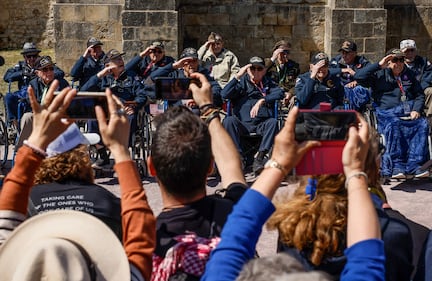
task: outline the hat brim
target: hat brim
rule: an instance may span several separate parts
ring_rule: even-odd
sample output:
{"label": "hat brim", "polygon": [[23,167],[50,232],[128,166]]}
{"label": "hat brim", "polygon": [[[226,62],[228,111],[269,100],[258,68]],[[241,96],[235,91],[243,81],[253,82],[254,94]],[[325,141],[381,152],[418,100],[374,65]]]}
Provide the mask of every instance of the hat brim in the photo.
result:
{"label": "hat brim", "polygon": [[39,53],[42,51],[38,49],[28,49],[30,50],[21,51],[21,54],[25,55],[23,54],[35,53]]}
{"label": "hat brim", "polygon": [[251,63],[252,66],[256,66],[265,67],[265,64],[261,63]]}
{"label": "hat brim", "polygon": [[341,48],[340,47],[339,52],[343,51],[350,52],[354,50],[347,48]]}
{"label": "hat brim", "polygon": [[121,243],[111,230],[100,220],[86,213],[77,211],[67,210],[56,210],[47,212],[28,219],[15,229],[0,249],[0,271],[4,280],[11,280],[14,274],[14,270],[26,254],[27,249],[31,247],[35,242],[45,238],[61,238],[69,240],[81,246],[88,254],[95,266],[98,277],[97,280],[130,280],[130,270],[129,263]]}
{"label": "hat brim", "polygon": [[414,47],[406,47],[400,50],[403,52],[405,52],[409,49],[410,49],[416,50],[418,48]]}

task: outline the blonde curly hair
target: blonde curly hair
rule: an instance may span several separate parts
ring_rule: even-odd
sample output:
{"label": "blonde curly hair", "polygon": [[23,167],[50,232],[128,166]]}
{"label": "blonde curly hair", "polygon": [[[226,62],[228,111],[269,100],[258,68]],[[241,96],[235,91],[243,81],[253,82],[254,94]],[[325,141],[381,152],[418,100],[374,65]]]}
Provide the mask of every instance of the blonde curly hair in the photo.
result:
{"label": "blonde curly hair", "polygon": [[276,210],[266,225],[270,229],[278,229],[281,242],[289,246],[299,249],[308,253],[308,259],[315,265],[319,265],[325,257],[342,255],[346,246],[345,237],[347,222],[347,193],[344,186],[345,176],[341,174],[339,175],[323,175],[317,177],[317,190],[315,198],[311,201],[305,191],[305,178],[302,179],[301,183],[294,193],[293,197],[287,202],[275,202]]}
{"label": "blonde curly hair", "polygon": [[75,148],[67,152],[43,160],[35,175],[35,184],[42,184],[54,182],[61,182],[69,180],[76,180],[88,183],[94,183],[94,173],[92,168],[87,146],[83,145],[80,145]]}
{"label": "blonde curly hair", "polygon": [[[288,201],[283,201],[275,202],[276,210],[266,224],[269,229],[278,229],[281,242],[290,247],[294,247],[299,250],[305,252],[310,262],[315,265],[320,265],[323,260],[328,257],[341,256],[346,246],[347,208],[347,193],[345,187],[345,177],[342,173],[337,175],[321,175],[316,177],[317,182],[315,199],[310,200],[310,196],[305,193],[305,188],[307,181],[307,177],[302,178],[299,186],[295,191],[292,198]],[[380,197],[383,203],[387,202],[385,194],[380,182],[379,165],[380,150],[379,143],[379,137],[375,130],[371,130],[369,139],[370,145],[365,165],[365,171],[368,175],[369,179],[368,185],[370,191]]]}

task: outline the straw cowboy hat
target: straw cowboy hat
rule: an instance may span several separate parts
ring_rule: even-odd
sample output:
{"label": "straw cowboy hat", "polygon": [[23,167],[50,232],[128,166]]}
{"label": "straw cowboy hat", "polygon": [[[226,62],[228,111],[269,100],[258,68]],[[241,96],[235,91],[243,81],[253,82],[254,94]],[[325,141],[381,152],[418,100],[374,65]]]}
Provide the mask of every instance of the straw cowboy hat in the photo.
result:
{"label": "straw cowboy hat", "polygon": [[102,222],[91,215],[81,212],[69,210],[60,210],[47,212],[33,217],[29,219],[16,228],[0,249],[0,265],[1,279],[22,281],[31,280],[78,280],[84,281],[91,280],[130,280],[130,269],[127,257],[121,243],[111,230]]}

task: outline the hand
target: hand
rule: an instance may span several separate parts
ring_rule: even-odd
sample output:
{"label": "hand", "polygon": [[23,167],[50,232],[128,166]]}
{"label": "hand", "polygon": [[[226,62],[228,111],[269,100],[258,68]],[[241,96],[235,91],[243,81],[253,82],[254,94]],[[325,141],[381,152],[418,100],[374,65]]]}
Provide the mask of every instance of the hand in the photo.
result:
{"label": "hand", "polygon": [[357,81],[353,81],[349,83],[344,86],[348,88],[353,88],[357,86],[358,82],[357,84]]}
{"label": "hand", "polygon": [[290,110],[286,120],[284,126],[280,132],[276,135],[274,145],[273,151],[271,157],[273,159],[281,165],[287,171],[289,171],[297,165],[303,157],[306,152],[312,148],[320,145],[321,143],[318,141],[306,141],[299,144],[295,139],[295,133],[296,119],[298,112],[298,107],[295,106]]}
{"label": "hand", "polygon": [[310,76],[313,80],[315,78],[320,68],[324,66],[326,64],[326,60],[322,60],[320,61],[314,65],[315,64],[311,64],[310,66],[311,72]]}
{"label": "hand", "polygon": [[133,115],[135,112],[135,108],[134,106],[126,105],[124,108],[125,111],[127,115]]}
{"label": "hand", "polygon": [[257,101],[255,105],[251,108],[250,112],[250,116],[251,118],[255,118],[257,115],[260,107],[265,103],[265,99],[261,99]]}
{"label": "hand", "polygon": [[144,58],[145,56],[149,55],[151,50],[153,49],[155,48],[153,48],[149,46],[150,47],[147,47],[144,51],[140,53],[140,57]]}
{"label": "hand", "polygon": [[279,48],[275,50],[272,55],[271,60],[271,61],[275,62],[279,56],[280,53],[284,51],[284,49],[280,48]]}
{"label": "hand", "polygon": [[194,100],[192,99],[186,99],[188,100],[183,100],[182,104],[187,107],[191,108],[196,106],[196,104]]}
{"label": "hand", "polygon": [[236,78],[239,79],[243,76],[252,65],[253,64],[248,64],[240,68],[239,72],[236,74]]}
{"label": "hand", "polygon": [[357,112],[357,117],[360,123],[358,129],[353,126],[349,127],[348,140],[343,150],[342,158],[342,162],[345,175],[347,176],[355,172],[360,172],[364,170],[364,167],[368,149],[369,147],[369,127],[367,123],[361,115]]}
{"label": "hand", "polygon": [[416,111],[411,111],[410,114],[410,116],[412,120],[416,120],[416,119],[420,118],[420,113]]}
{"label": "hand", "polygon": [[112,72],[112,68],[113,69],[117,66],[113,65],[109,65],[111,66],[106,66],[104,69],[97,73],[97,77],[100,78],[101,78]]}
{"label": "hand", "polygon": [[88,47],[85,51],[83,55],[84,58],[86,58],[90,56],[90,53],[91,49],[95,46],[93,45],[92,45]]}
{"label": "hand", "polygon": [[352,76],[356,75],[355,74],[355,71],[352,69],[348,67],[346,68],[342,68],[341,72],[342,71],[344,73],[348,73]]}
{"label": "hand", "polygon": [[198,79],[202,87],[198,87],[198,85],[194,83],[190,83],[189,88],[192,91],[193,99],[198,107],[200,107],[207,104],[212,104],[213,102],[212,98],[211,86],[207,79],[203,74],[197,72],[189,74],[191,75],[189,76],[194,79]]}
{"label": "hand", "polygon": [[179,60],[173,64],[173,68],[176,69],[182,68],[186,65],[190,63],[189,62],[193,61],[193,58],[189,57],[184,57],[186,58],[183,58]]}
{"label": "hand", "polygon": [[393,54],[391,54],[384,57],[384,58],[379,61],[379,66],[382,68],[386,68],[388,64],[389,61],[394,58],[395,55]]}
{"label": "hand", "polygon": [[67,128],[72,122],[65,119],[67,118],[66,111],[76,94],[76,89],[68,88],[63,89],[59,94],[54,97],[54,91],[58,88],[59,84],[58,80],[54,80],[47,92],[45,99],[44,105],[39,104],[35,96],[33,88],[29,85],[28,92],[29,98],[33,113],[33,129],[28,141],[33,145],[43,150]]}
{"label": "hand", "polygon": [[110,116],[109,122],[107,122],[106,117],[103,110],[100,106],[96,106],[95,110],[98,123],[103,142],[113,155],[116,163],[123,161],[130,160],[130,155],[128,150],[128,146],[130,125],[126,115],[117,113],[117,112],[124,107],[120,100],[116,96],[112,94],[111,90],[108,87],[105,91],[107,99]]}

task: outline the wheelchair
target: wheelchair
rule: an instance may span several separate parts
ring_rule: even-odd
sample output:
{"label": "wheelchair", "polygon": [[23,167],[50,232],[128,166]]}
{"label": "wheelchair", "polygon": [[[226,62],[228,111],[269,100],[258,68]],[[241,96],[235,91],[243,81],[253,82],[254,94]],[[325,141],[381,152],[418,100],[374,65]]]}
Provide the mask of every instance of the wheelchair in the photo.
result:
{"label": "wheelchair", "polygon": [[[5,166],[8,159],[9,145],[8,133],[6,123],[5,121],[7,117],[6,116],[6,109],[1,113],[0,114],[0,168],[6,167]],[[0,94],[0,98],[4,98],[3,94],[1,92]]]}
{"label": "wheelchair", "polygon": [[[262,140],[262,136],[256,133],[248,133],[250,134],[240,136],[241,142],[242,155],[244,162],[244,168],[250,167],[254,161],[255,155],[259,149]],[[276,101],[273,106],[273,115],[272,117],[278,121],[278,129],[280,129],[280,124],[284,120],[280,113],[280,108],[281,104],[280,101]],[[225,116],[232,116],[232,103],[229,99],[224,101],[223,107]],[[271,150],[267,153],[271,154]]]}

